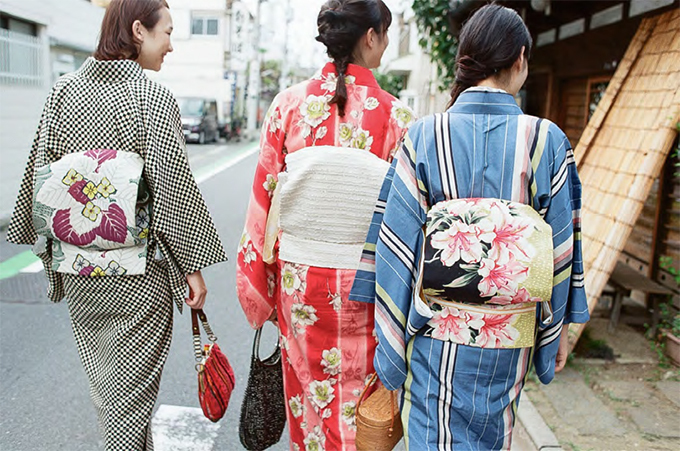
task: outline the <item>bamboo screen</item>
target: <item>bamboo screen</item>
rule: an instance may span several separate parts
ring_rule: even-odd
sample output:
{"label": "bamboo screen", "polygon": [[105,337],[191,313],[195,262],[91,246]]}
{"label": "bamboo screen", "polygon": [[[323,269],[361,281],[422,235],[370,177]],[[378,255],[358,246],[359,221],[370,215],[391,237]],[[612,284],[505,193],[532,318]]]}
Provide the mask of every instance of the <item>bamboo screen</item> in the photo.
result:
{"label": "bamboo screen", "polygon": [[[680,11],[673,11],[655,17],[643,20],[596,111],[587,126],[575,150],[575,154],[583,187],[583,245],[586,287],[590,312],[594,309],[621,252],[642,209],[654,181],[659,174],[671,149],[680,115]],[[585,326],[574,324],[570,330],[570,342],[573,346]]]}

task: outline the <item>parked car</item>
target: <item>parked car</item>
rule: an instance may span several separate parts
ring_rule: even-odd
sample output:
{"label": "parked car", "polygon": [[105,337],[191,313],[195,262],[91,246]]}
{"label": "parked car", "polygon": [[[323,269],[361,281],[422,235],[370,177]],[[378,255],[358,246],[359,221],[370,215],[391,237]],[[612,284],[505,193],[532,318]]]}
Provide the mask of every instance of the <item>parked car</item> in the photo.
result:
{"label": "parked car", "polygon": [[187,142],[196,142],[202,144],[217,141],[219,137],[218,121],[217,102],[215,99],[211,99],[195,97],[181,97],[177,99],[180,109],[182,126],[185,138]]}

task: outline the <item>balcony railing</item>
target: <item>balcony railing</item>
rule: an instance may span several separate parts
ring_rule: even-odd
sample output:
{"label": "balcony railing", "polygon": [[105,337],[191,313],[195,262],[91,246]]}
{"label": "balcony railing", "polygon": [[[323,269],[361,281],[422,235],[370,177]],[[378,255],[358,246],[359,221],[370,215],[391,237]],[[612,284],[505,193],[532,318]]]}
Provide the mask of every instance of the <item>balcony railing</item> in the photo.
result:
{"label": "balcony railing", "polygon": [[4,29],[0,29],[0,82],[5,83],[39,86],[43,84],[44,80],[44,48],[41,39],[33,36]]}

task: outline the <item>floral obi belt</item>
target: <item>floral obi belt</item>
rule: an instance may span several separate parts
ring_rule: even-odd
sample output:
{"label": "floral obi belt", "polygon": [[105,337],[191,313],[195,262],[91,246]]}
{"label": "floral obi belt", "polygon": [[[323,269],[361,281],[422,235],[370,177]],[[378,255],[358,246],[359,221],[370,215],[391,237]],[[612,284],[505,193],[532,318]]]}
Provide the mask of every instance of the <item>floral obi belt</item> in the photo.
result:
{"label": "floral obi belt", "polygon": [[33,221],[37,234],[52,240],[52,269],[58,272],[88,276],[112,276],[145,274],[151,204],[141,176],[144,162],[139,154],[111,149],[95,149],[66,155],[58,161],[36,169],[33,208]]}
{"label": "floral obi belt", "polygon": [[434,317],[429,321],[426,334],[438,339],[449,340],[466,345],[490,348],[511,348],[532,346],[535,338],[536,303],[542,303],[543,311],[549,311],[553,285],[553,252],[552,229],[531,206],[507,200],[480,198],[476,199],[458,199],[436,203],[428,213],[423,254],[421,264],[422,296],[433,312]]}

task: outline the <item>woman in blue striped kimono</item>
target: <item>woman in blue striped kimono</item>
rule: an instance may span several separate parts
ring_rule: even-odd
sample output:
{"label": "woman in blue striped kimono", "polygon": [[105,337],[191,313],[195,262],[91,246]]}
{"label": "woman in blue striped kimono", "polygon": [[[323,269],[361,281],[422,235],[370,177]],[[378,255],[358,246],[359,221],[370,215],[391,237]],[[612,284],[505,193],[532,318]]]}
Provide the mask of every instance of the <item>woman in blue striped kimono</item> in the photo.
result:
{"label": "woman in blue striped kimono", "polygon": [[[408,450],[484,450],[509,449],[518,401],[532,360],[539,378],[546,385],[565,364],[568,352],[567,333],[569,322],[583,323],[589,319],[584,287],[580,235],[581,189],[570,144],[564,133],[550,121],[523,114],[514,98],[527,77],[527,60],[531,46],[531,36],[516,11],[496,5],[486,5],[475,13],[464,26],[459,39],[456,78],[448,111],[424,118],[412,125],[385,181],[350,299],[375,303],[376,332],[379,340],[374,363],[380,379],[389,390],[403,388],[401,412]],[[540,302],[511,305],[482,304],[471,308],[422,301],[418,283],[427,213],[437,202],[461,198],[497,198],[532,206],[552,229],[553,269],[551,308],[542,308]]]}

